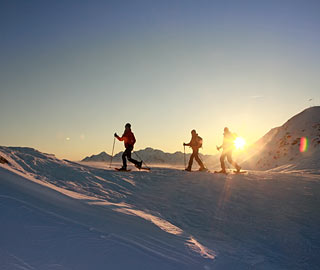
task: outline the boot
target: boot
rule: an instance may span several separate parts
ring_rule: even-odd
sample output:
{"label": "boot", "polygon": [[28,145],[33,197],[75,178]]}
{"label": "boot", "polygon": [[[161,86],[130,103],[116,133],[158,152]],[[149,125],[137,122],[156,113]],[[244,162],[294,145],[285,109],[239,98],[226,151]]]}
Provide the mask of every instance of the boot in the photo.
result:
{"label": "boot", "polygon": [[241,166],[237,165],[236,166],[236,171],[237,173],[240,172],[241,168]]}
{"label": "boot", "polygon": [[128,169],[126,167],[122,167],[118,170],[121,171],[126,171]]}
{"label": "boot", "polygon": [[143,162],[141,161],[139,162],[136,163],[138,164],[134,165],[139,169],[141,169],[142,165]]}
{"label": "boot", "polygon": [[192,168],[188,167],[184,170],[187,171],[191,171],[191,169]]}
{"label": "boot", "polygon": [[208,171],[208,169],[204,167],[201,167],[200,166],[199,171]]}

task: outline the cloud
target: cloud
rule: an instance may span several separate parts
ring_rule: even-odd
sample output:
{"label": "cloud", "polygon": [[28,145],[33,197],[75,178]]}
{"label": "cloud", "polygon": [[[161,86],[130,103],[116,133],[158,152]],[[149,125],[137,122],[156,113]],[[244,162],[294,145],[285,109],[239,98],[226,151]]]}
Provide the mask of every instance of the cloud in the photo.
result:
{"label": "cloud", "polygon": [[265,97],[261,95],[251,95],[253,96],[248,96],[249,98],[254,99],[260,99]]}

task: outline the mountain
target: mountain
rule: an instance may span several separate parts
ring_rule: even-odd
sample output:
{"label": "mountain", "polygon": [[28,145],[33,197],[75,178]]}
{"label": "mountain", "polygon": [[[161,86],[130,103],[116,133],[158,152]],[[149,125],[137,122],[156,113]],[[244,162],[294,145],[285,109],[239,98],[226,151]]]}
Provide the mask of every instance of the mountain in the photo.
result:
{"label": "mountain", "polygon": [[[154,164],[183,165],[184,163],[184,153],[178,151],[174,153],[166,153],[161,150],[155,149],[149,147],[142,150],[134,151],[132,155],[134,159],[135,158],[140,159],[140,158],[149,164]],[[104,152],[101,152],[100,154],[85,158],[81,161],[88,162],[110,162],[111,156]],[[206,163],[211,164],[219,159],[216,156],[200,154],[200,158]],[[113,157],[113,162],[121,162],[121,157],[123,152],[120,152]],[[188,162],[191,153],[186,154],[186,162]]]}
{"label": "mountain", "polygon": [[316,106],[307,109],[294,116],[281,126],[271,130],[263,137],[253,145],[249,151],[249,158],[243,163],[243,167],[259,170],[299,170],[319,170],[320,166],[320,106]]}
{"label": "mountain", "polygon": [[111,158],[111,156],[107,154],[107,153],[103,151],[104,152],[100,152],[102,153],[96,155],[92,155],[89,157],[84,158],[82,161],[87,162],[110,162]]}

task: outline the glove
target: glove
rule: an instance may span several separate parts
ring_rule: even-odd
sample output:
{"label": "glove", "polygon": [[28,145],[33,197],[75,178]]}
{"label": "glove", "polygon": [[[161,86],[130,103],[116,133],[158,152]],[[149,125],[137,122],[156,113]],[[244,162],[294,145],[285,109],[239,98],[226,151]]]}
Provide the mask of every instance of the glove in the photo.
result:
{"label": "glove", "polygon": [[186,143],[183,143],[183,146],[186,146]]}
{"label": "glove", "polygon": [[117,133],[114,133],[114,137],[118,137]]}
{"label": "glove", "polygon": [[216,146],[217,150],[220,151],[220,147]]}

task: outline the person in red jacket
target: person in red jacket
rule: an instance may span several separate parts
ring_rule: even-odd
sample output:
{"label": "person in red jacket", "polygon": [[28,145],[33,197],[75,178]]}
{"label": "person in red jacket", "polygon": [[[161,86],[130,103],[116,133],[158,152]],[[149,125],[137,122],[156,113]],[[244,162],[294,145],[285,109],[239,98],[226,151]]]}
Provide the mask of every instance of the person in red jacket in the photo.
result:
{"label": "person in red jacket", "polygon": [[131,152],[133,151],[134,145],[136,141],[135,137],[132,131],[131,130],[131,124],[127,123],[125,126],[125,130],[122,136],[123,137],[119,137],[116,132],[114,135],[119,141],[124,141],[125,150],[122,155],[123,166],[122,167],[120,170],[127,170],[127,162],[126,157],[130,162],[134,163],[137,168],[140,169],[142,165],[142,161],[138,161],[134,159],[131,158]]}
{"label": "person in red jacket", "polygon": [[202,139],[196,132],[196,130],[192,130],[191,133],[192,137],[190,142],[188,143],[183,143],[184,146],[188,146],[192,148],[193,152],[190,157],[188,167],[184,170],[189,171],[191,171],[192,165],[193,163],[193,159],[195,159],[199,165],[200,166],[199,171],[205,171],[207,170],[198,155],[199,149],[200,148],[202,147]]}

